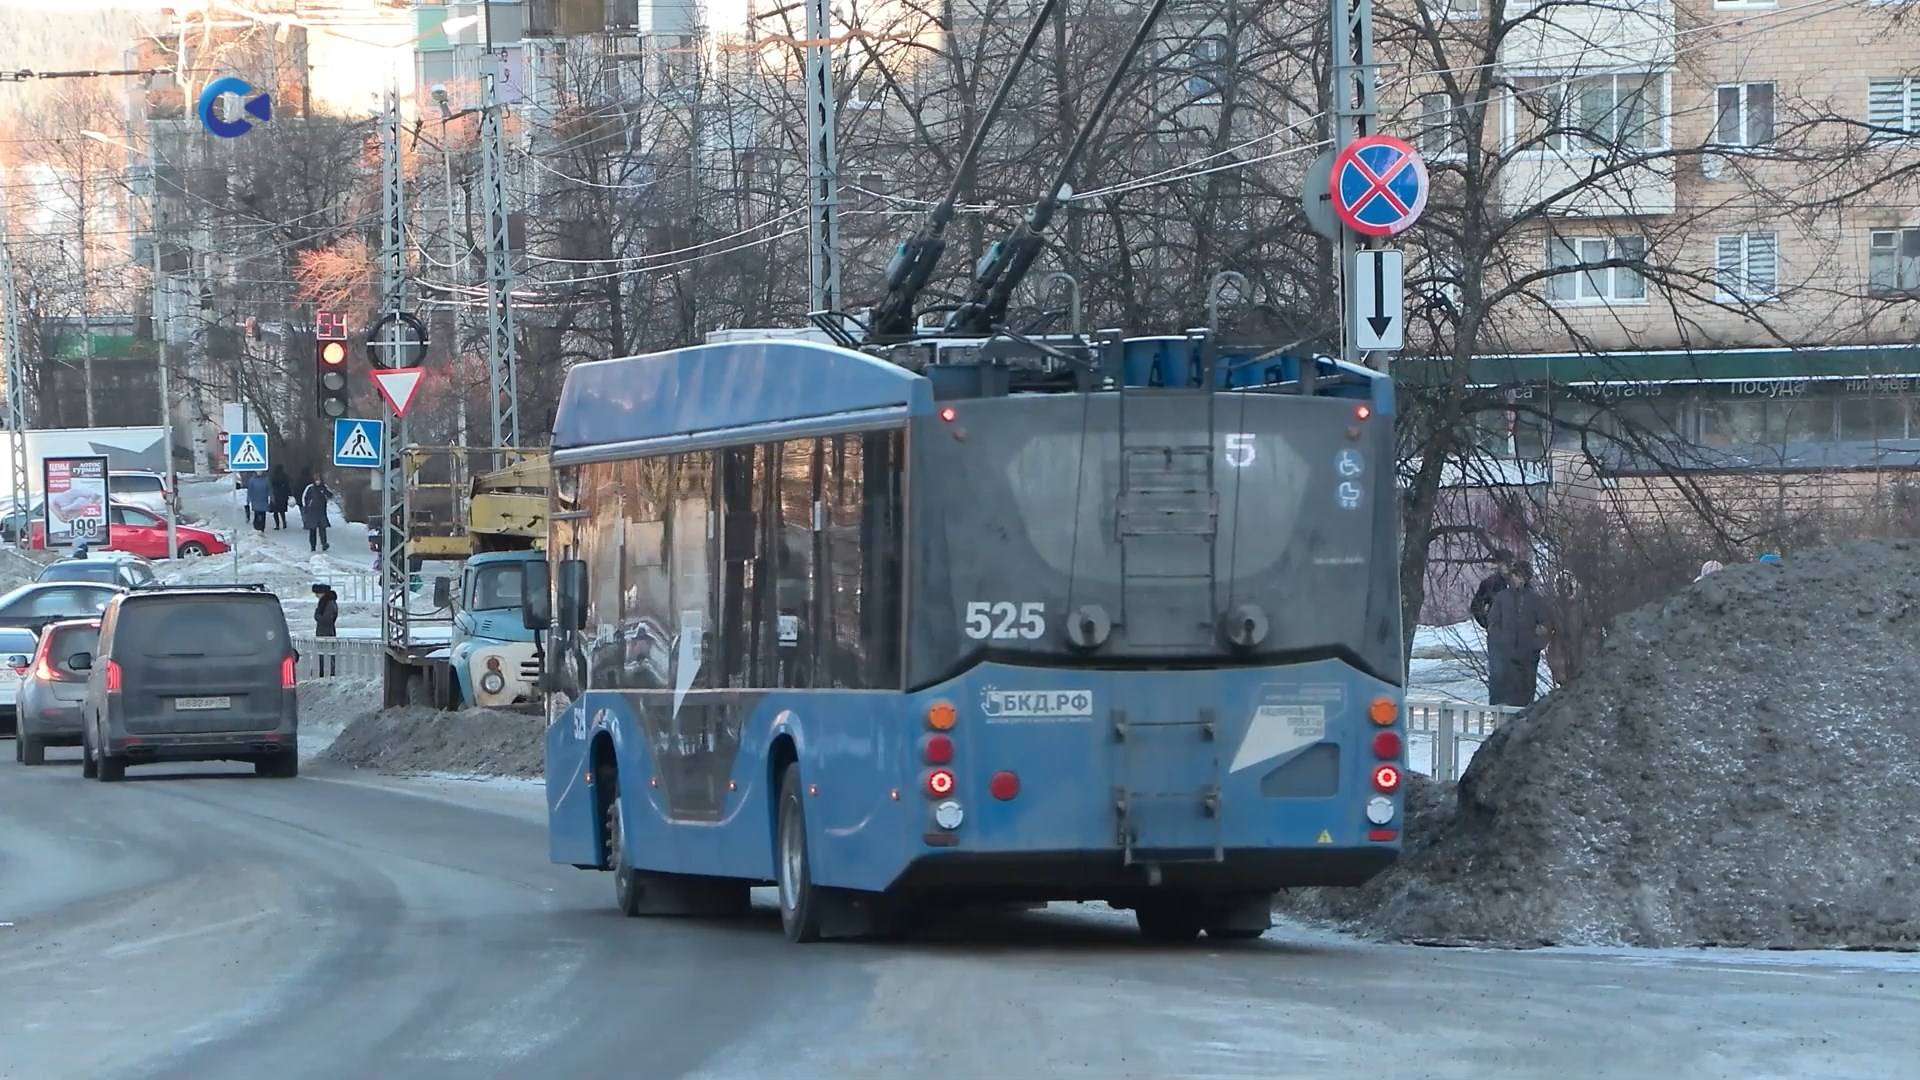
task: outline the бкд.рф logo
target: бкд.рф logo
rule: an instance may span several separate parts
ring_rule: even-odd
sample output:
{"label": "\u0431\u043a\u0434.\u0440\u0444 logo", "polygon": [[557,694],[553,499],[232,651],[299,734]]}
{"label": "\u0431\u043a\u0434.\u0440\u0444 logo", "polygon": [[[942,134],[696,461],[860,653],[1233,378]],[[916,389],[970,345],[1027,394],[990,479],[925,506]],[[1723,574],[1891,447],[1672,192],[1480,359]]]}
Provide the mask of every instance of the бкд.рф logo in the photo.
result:
{"label": "\u0431\u043a\u0434.\u0440\u0444 logo", "polygon": [[[214,135],[224,138],[236,138],[251,130],[253,123],[243,118],[228,120],[216,115],[215,105],[223,94],[233,94],[243,98],[253,93],[253,88],[245,80],[232,76],[225,76],[214,80],[206,86],[199,98],[197,110],[203,126]],[[270,95],[264,93],[243,102],[244,111],[263,122],[271,120],[271,104]]]}

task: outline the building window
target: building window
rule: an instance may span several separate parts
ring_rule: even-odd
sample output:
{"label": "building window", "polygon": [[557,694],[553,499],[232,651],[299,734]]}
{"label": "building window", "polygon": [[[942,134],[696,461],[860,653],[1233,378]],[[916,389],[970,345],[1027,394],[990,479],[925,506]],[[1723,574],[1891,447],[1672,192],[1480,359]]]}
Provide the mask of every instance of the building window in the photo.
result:
{"label": "building window", "polygon": [[1869,235],[1869,291],[1874,295],[1906,294],[1920,291],[1920,226],[1897,229],[1872,230]]}
{"label": "building window", "polygon": [[[1552,238],[1547,244],[1547,268],[1555,274],[1548,279],[1548,296],[1551,301],[1571,303],[1633,302],[1646,300],[1646,285],[1637,265],[1645,260],[1645,240],[1639,237],[1614,237],[1610,238]],[[1598,265],[1619,259],[1636,265]]]}
{"label": "building window", "polygon": [[1716,10],[1744,10],[1772,8],[1777,6],[1777,0],[1715,0],[1713,5]]}
{"label": "building window", "polygon": [[1874,138],[1905,138],[1920,133],[1920,80],[1908,75],[1869,79],[1867,121]]}
{"label": "building window", "polygon": [[1538,141],[1548,150],[1563,153],[1603,154],[1616,150],[1639,151],[1665,146],[1666,77],[1658,74],[1630,73],[1573,78],[1537,77],[1516,79],[1515,109],[1526,114],[1515,118],[1519,137]]}
{"label": "building window", "polygon": [[1717,107],[1714,141],[1717,145],[1755,147],[1771,145],[1774,137],[1774,85],[1771,81],[1718,86],[1716,91]]}
{"label": "building window", "polygon": [[1773,232],[1748,232],[1723,236],[1716,237],[1716,268],[1717,298],[1723,302],[1742,301],[1762,301],[1774,299],[1777,291],[1777,234]]}
{"label": "building window", "polygon": [[1432,159],[1455,154],[1459,151],[1459,112],[1453,108],[1450,96],[1445,93],[1428,93],[1419,97],[1419,125],[1416,147],[1424,157]]}
{"label": "building window", "polygon": [[1447,19],[1478,19],[1482,10],[1480,0],[1426,0],[1426,7],[1436,18]]}
{"label": "building window", "polygon": [[1199,38],[1192,46],[1186,83],[1188,96],[1193,103],[1214,104],[1220,102],[1225,72],[1227,53],[1227,41],[1217,37]]}

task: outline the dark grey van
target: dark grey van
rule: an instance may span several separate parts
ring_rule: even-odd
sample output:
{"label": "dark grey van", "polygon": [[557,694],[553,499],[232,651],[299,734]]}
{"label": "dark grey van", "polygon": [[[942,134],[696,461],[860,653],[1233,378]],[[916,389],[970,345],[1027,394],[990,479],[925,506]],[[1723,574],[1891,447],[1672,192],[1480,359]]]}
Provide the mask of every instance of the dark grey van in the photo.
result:
{"label": "dark grey van", "polygon": [[232,760],[253,762],[260,776],[297,776],[298,760],[294,654],[279,600],[261,587],[158,587],[120,595],[103,613],[97,653],[75,659],[74,667],[88,672],[82,739],[84,775],[107,781],[121,780],[128,765],[167,761]]}

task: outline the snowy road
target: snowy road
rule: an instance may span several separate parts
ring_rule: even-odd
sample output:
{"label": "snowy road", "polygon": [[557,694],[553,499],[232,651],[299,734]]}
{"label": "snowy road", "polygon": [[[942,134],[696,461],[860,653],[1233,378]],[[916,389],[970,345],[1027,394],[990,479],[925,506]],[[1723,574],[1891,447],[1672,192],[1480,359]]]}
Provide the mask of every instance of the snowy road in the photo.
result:
{"label": "snowy road", "polygon": [[1920,1055],[1920,957],[1860,955],[1456,951],[1375,945],[1291,927],[1241,948],[1147,946],[1126,917],[1096,905],[947,920],[906,943],[789,946],[767,900],[744,922],[633,920],[617,917],[607,876],[548,864],[538,785],[389,780],[315,769],[296,781],[262,780],[225,765],[142,769],[118,786],[82,780],[68,750],[58,766],[0,769],[0,1078],[178,1077],[199,1080],[573,1076],[860,1078],[1366,1077],[1447,1080],[1664,1077],[1811,1080],[1908,1077]]}

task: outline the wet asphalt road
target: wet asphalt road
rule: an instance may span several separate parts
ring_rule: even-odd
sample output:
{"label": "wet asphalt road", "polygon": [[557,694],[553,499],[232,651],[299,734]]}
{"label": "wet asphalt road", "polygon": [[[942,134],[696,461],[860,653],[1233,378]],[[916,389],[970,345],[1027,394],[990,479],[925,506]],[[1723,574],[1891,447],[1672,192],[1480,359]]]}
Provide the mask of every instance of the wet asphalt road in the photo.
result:
{"label": "wet asphalt road", "polygon": [[256,1080],[569,1076],[871,1078],[1365,1077],[1370,1078],[1887,1078],[1920,1076],[1920,957],[1461,951],[1376,945],[1285,927],[1244,948],[1146,946],[1125,917],[1096,905],[949,919],[909,942],[788,946],[766,899],[751,918],[729,923],[623,919],[613,911],[608,877],[547,864],[538,790],[379,778],[313,769],[298,781],[263,780],[230,765],[137,769],[119,786],[81,780],[71,751],[52,751],[61,764],[24,769],[0,746],[0,1079],[135,1077]]}

